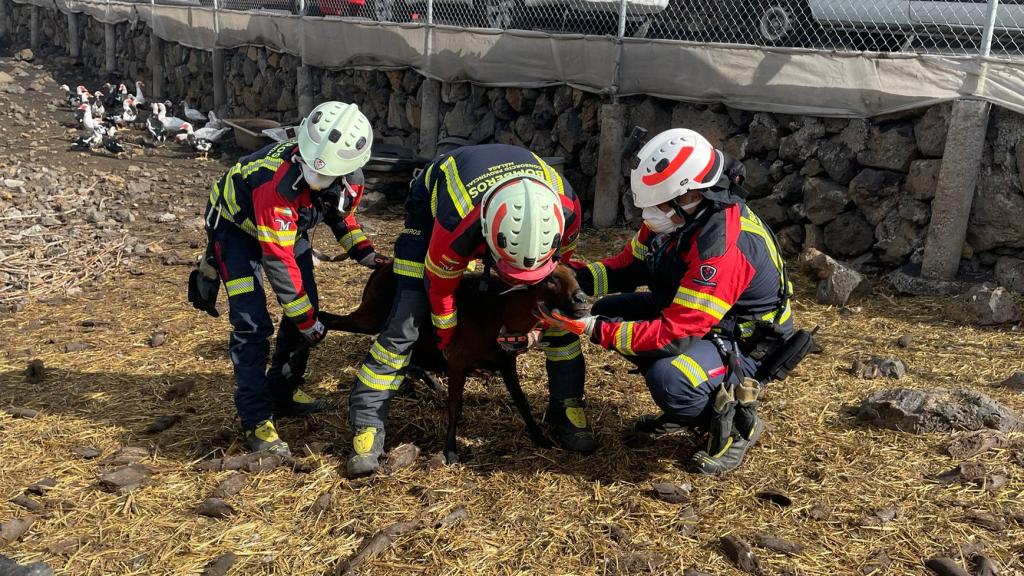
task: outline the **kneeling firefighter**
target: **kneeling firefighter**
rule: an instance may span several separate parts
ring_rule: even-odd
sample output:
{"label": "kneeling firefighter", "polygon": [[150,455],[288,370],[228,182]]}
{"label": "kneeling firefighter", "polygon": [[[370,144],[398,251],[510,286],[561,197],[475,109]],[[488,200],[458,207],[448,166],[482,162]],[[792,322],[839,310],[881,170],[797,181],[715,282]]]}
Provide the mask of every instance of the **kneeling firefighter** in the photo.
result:
{"label": "kneeling firefighter", "polygon": [[[792,290],[774,235],[742,200],[743,165],[714,148],[702,135],[687,129],[672,129],[655,136],[641,148],[634,161],[630,182],[636,207],[643,209],[644,224],[620,254],[576,269],[581,287],[591,295],[604,296],[592,307],[593,316],[572,321],[553,311],[539,310],[537,315],[549,325],[589,336],[594,343],[621,353],[638,367],[661,414],[642,417],[636,426],[637,431],[659,434],[689,425],[709,431],[708,447],[694,455],[689,467],[697,473],[720,474],[737,468],[764,428],[757,415],[759,386],[771,379],[785,376],[777,365],[795,366],[788,350],[808,338],[793,339],[793,322],[790,305]],[[632,292],[640,285],[649,286],[649,292]]]}
{"label": "kneeling firefighter", "polygon": [[[216,300],[220,277],[227,292],[232,328],[230,350],[237,386],[234,398],[249,450],[289,453],[288,445],[278,436],[273,419],[285,417],[304,417],[326,409],[326,403],[301,391],[310,349],[324,338],[327,330],[317,318],[318,296],[313,271],[313,252],[307,232],[324,221],[352,259],[373,269],[388,260],[378,255],[356,221],[355,212],[363,193],[362,168],[370,158],[373,135],[369,122],[354,104],[326,102],[316,107],[300,124],[296,138],[271,145],[241,159],[213,186],[206,212],[207,251],[189,280],[189,299],[195,307],[217,317]],[[284,312],[268,371],[267,364],[273,325],[267,308],[261,271],[265,273]]]}
{"label": "kneeling firefighter", "polygon": [[[568,262],[576,246],[581,216],[580,203],[572,189],[555,170],[527,149],[500,143],[460,147],[432,161],[413,183],[406,205],[405,228],[396,240],[394,268],[399,284],[388,319],[360,368],[350,395],[350,418],[353,428],[353,450],[346,467],[350,477],[374,472],[378,468],[384,442],[389,401],[401,383],[420,331],[434,326],[438,348],[445,351],[457,327],[456,290],[470,262],[482,257],[502,281],[513,286],[538,283],[547,278],[559,261]],[[579,337],[561,330],[543,333],[551,402],[545,419],[564,448],[588,453],[595,449],[595,440],[586,420],[583,404],[584,364]],[[503,344],[509,351],[519,351],[514,344]]]}

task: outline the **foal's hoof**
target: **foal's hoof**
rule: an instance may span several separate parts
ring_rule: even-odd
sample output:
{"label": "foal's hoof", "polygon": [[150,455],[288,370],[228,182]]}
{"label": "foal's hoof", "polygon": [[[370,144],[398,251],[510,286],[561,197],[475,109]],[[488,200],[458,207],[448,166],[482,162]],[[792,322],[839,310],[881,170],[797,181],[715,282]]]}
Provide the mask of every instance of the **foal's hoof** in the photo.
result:
{"label": "foal's hoof", "polygon": [[450,451],[446,450],[445,453],[445,458],[446,464],[450,466],[459,463],[459,457],[458,453],[454,451]]}

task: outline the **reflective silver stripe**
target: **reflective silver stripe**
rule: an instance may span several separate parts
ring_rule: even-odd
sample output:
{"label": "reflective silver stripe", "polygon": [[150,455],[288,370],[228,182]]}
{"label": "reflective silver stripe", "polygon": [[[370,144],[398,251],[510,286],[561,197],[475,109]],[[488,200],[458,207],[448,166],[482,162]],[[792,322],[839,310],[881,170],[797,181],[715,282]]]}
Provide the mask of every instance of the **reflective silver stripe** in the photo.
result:
{"label": "reflective silver stripe", "polygon": [[596,262],[587,265],[588,270],[592,271],[593,281],[594,296],[600,296],[608,294],[609,290],[607,267],[602,263]]}
{"label": "reflective silver stripe", "polygon": [[307,295],[303,295],[303,296],[289,303],[283,304],[283,308],[286,316],[292,318],[300,316],[312,309],[312,305]]}
{"label": "reflective silver stripe", "polygon": [[229,297],[251,292],[254,292],[255,282],[255,278],[252,276],[248,276],[228,281],[225,284],[226,290]]}
{"label": "reflective silver stripe", "polygon": [[574,359],[578,357],[582,354],[582,347],[580,341],[577,340],[567,345],[558,347],[550,347],[544,348],[546,359],[550,361],[566,361]]}
{"label": "reflective silver stripe", "polygon": [[360,243],[368,240],[368,238],[360,228],[356,228],[349,231],[338,240],[339,245],[346,251],[350,250]]}
{"label": "reflective silver stripe", "polygon": [[398,390],[403,378],[400,374],[384,375],[380,375],[373,373],[365,363],[360,366],[360,368],[357,373],[357,379],[368,387],[377,390]]}
{"label": "reflective silver stripe", "polygon": [[424,264],[421,262],[417,262],[395,258],[394,261],[394,271],[396,274],[409,277],[422,279],[424,275]]}
{"label": "reflective silver stripe", "polygon": [[688,379],[693,387],[698,387],[708,380],[707,374],[699,364],[691,358],[685,355],[680,355],[672,361],[673,366],[680,370]]}

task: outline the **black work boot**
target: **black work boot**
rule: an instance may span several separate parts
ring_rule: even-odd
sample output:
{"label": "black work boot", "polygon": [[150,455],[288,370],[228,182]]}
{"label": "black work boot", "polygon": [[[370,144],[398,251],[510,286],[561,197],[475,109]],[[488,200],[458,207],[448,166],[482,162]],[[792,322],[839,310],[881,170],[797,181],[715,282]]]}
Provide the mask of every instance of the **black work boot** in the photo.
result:
{"label": "black work boot", "polygon": [[561,400],[552,400],[544,417],[544,421],[550,426],[555,439],[560,446],[568,450],[585,454],[593,453],[596,449],[596,440],[590,427],[584,410],[585,404],[581,398],[568,398]]}
{"label": "black work boot", "polygon": [[376,472],[380,465],[379,459],[383,454],[383,448],[385,436],[384,428],[368,427],[360,427],[355,430],[352,443],[353,450],[347,461],[346,471],[349,478],[367,475]]}
{"label": "black work boot", "polygon": [[687,428],[675,418],[663,412],[662,413],[643,415],[634,422],[633,433],[648,434],[656,437],[681,431]]}
{"label": "black work boot", "polygon": [[328,404],[324,399],[314,398],[300,389],[296,388],[291,398],[284,401],[275,401],[273,407],[273,414],[276,419],[291,418],[304,418],[324,411],[328,408]]}
{"label": "black work boot", "polygon": [[[757,397],[759,389],[758,383],[751,379],[747,379],[737,387],[735,395],[737,402],[732,406],[733,417],[729,425],[730,435],[724,443],[717,441],[713,434],[708,450],[696,453],[691,461],[691,471],[698,473],[712,475],[721,475],[736,469],[740,466],[747,452],[757,441],[764,430],[763,424],[757,416]],[[716,398],[716,417],[718,403]]]}
{"label": "black work boot", "polygon": [[276,429],[272,420],[264,420],[251,429],[244,429],[245,443],[248,449],[253,452],[267,452],[284,456],[291,456],[290,447],[278,435]]}

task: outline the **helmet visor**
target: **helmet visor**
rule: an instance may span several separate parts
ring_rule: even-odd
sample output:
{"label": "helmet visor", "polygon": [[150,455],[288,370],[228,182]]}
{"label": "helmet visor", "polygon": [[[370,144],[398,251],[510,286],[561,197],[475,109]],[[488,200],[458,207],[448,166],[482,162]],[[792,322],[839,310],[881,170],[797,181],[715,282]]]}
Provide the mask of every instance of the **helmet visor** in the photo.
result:
{"label": "helmet visor", "polygon": [[541,281],[551,274],[557,264],[553,257],[539,267],[532,269],[521,269],[515,267],[505,260],[500,260],[496,263],[495,268],[501,278],[507,282],[514,285],[525,284],[535,284]]}

